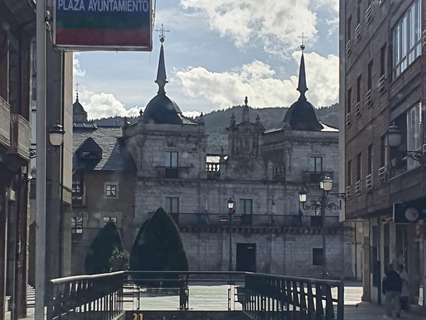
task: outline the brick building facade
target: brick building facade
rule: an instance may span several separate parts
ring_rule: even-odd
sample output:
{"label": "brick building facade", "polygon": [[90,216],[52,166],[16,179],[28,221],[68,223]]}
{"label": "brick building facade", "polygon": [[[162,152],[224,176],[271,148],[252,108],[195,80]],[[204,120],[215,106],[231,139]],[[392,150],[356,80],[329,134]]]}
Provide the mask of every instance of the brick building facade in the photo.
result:
{"label": "brick building facade", "polygon": [[[341,149],[344,154],[340,167],[346,173],[341,178],[341,187],[346,193],[346,217],[356,228],[355,251],[357,270],[362,276],[364,291],[364,299],[379,302],[383,301],[381,283],[386,267],[390,265],[404,265],[409,275],[411,303],[425,305],[423,288],[426,280],[425,230],[421,220],[417,219],[405,224],[398,223],[393,216],[394,204],[405,206],[404,215],[412,207],[420,217],[426,208],[425,132],[424,128],[425,104],[425,74],[426,59],[424,52],[423,26],[426,20],[425,2],[420,0],[394,1],[350,1],[340,0],[340,63]],[[401,140],[395,145],[395,136]]]}
{"label": "brick building facade", "polygon": [[[99,229],[111,218],[116,221],[122,235],[126,249],[130,251],[140,226],[157,208],[162,207],[174,218],[180,229],[191,270],[227,270],[229,263],[229,226],[227,202],[231,197],[237,205],[232,222],[232,269],[294,275],[319,276],[322,272],[322,231],[326,239],[326,252],[327,270],[331,277],[341,277],[343,268],[350,276],[350,237],[345,238],[344,228],[339,222],[340,201],[337,195],[337,187],[329,194],[324,224],[319,215],[319,201],[322,193],[319,187],[320,178],[324,175],[332,176],[337,186],[338,144],[338,130],[318,121],[313,107],[306,98],[307,89],[304,59],[302,54],[299,87],[300,97],[291,107],[279,129],[265,131],[260,118],[253,115],[246,97],[241,119],[231,117],[228,128],[228,149],[219,154],[207,154],[207,137],[202,119],[192,119],[184,117],[178,106],[165,94],[166,74],[164,58],[164,48],[162,43],[157,79],[158,93],[149,103],[140,117],[131,123],[126,120],[121,128],[101,127],[89,121],[82,105],[77,101],[74,106],[74,119],[82,120],[74,123],[73,242],[73,273],[83,273],[87,248]],[[302,207],[299,203],[299,191],[307,191],[308,203]]]}

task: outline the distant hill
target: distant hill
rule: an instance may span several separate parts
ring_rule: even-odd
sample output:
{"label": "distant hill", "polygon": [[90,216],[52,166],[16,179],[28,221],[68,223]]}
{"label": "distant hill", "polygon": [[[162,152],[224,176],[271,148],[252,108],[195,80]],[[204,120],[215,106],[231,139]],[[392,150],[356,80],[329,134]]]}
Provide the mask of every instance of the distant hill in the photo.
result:
{"label": "distant hill", "polygon": [[[220,153],[222,148],[226,153],[227,147],[227,134],[226,129],[229,125],[232,113],[234,113],[238,124],[241,118],[242,106],[235,106],[230,108],[211,112],[203,115],[206,131],[208,135],[208,153]],[[266,129],[279,128],[281,125],[288,108],[282,107],[270,107],[268,108],[250,109],[250,117],[251,121],[254,121],[258,113],[262,123]],[[331,106],[316,109],[316,114],[323,123],[338,128],[338,103]],[[97,119],[93,121],[100,127],[120,127],[123,123],[123,117],[111,117],[109,118]],[[128,118],[128,122],[134,122],[137,118]]]}

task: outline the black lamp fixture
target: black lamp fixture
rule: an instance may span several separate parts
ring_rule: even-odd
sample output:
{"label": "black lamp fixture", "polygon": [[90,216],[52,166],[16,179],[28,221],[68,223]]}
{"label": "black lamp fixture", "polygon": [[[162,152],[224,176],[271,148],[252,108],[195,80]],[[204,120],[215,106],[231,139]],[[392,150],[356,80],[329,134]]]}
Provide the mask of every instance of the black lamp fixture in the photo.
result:
{"label": "black lamp fixture", "polygon": [[307,193],[305,189],[302,189],[299,193],[299,201],[303,206],[307,201]]}
{"label": "black lamp fixture", "polygon": [[56,124],[49,132],[49,141],[52,146],[58,147],[63,145],[64,140],[64,136],[65,132],[62,125],[58,124]]}
{"label": "black lamp fixture", "polygon": [[227,202],[227,206],[229,211],[232,212],[233,212],[235,205],[235,201],[231,198],[229,198]]}
{"label": "black lamp fixture", "polygon": [[398,126],[393,121],[390,125],[386,134],[386,141],[387,145],[392,151],[397,152],[400,157],[407,157],[412,159],[422,164],[425,160],[425,158],[423,150],[410,150],[404,151],[398,150],[402,144],[402,133]]}
{"label": "black lamp fixture", "polygon": [[325,191],[326,192],[330,192],[333,188],[333,180],[332,178],[328,176],[325,176],[321,179],[320,184],[320,189]]}

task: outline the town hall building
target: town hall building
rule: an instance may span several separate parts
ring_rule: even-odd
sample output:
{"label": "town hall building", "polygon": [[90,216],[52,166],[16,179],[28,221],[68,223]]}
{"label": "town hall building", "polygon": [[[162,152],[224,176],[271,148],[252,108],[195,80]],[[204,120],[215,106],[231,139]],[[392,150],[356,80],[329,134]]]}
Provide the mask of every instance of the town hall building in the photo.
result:
{"label": "town hall building", "polygon": [[[74,105],[73,216],[73,244],[72,259],[73,273],[84,273],[84,260],[89,246],[99,229],[110,220],[116,222],[121,234],[125,249],[130,252],[140,227],[160,206],[173,217],[180,230],[190,270],[238,270],[304,276],[320,276],[325,272],[335,278],[351,274],[350,232],[339,221],[340,199],[338,193],[338,130],[318,121],[313,105],[306,98],[307,86],[303,49],[301,59],[298,90],[301,96],[288,110],[279,128],[265,130],[260,118],[249,106],[249,99],[245,98],[240,120],[232,115],[227,128],[228,148],[219,154],[208,154],[208,140],[202,116],[196,119],[185,117],[180,108],[166,93],[167,80],[163,37],[161,45],[157,77],[158,92],[138,118],[130,123],[125,119],[121,126],[102,126],[87,120],[87,114],[78,99]],[[319,184],[326,175],[333,180],[333,187],[324,200],[324,193]],[[230,222],[228,203],[231,199],[235,204]]]}

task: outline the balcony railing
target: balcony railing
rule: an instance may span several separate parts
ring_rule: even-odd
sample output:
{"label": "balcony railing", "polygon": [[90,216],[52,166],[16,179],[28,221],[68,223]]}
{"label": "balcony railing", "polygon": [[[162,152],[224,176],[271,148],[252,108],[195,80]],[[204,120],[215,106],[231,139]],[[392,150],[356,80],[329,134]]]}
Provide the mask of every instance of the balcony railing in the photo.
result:
{"label": "balcony railing", "polygon": [[[232,226],[235,227],[322,227],[322,220],[320,216],[316,215],[304,215],[294,214],[290,215],[280,214],[240,214],[236,213],[232,215]],[[202,226],[211,226],[224,227],[229,226],[229,214],[223,213],[213,213],[207,212],[197,213],[175,213],[171,214],[176,223],[181,227]],[[325,216],[324,226],[328,227],[336,227],[340,226],[339,217],[337,216]],[[327,207],[326,211],[331,209]],[[319,207],[317,211],[319,212]]]}
{"label": "balcony railing", "polygon": [[346,44],[346,55],[349,56],[350,56],[350,55],[352,52],[352,45],[351,40],[348,40]]}
{"label": "balcony railing", "polygon": [[359,101],[355,104],[355,114],[358,119],[361,115],[361,105]]}
{"label": "balcony railing", "polygon": [[10,138],[11,140],[10,153],[17,154],[27,160],[29,160],[30,155],[31,133],[29,121],[19,114],[13,113],[11,115]]}
{"label": "balcony railing", "polygon": [[361,38],[361,24],[360,26],[359,22],[355,28],[355,35],[357,40],[360,40]]}
{"label": "balcony railing", "polygon": [[370,4],[365,11],[365,18],[367,22],[367,23],[371,23],[373,21],[374,15],[374,11],[373,4]]}
{"label": "balcony railing", "polygon": [[349,111],[347,114],[346,112],[345,121],[346,126],[350,126],[351,124],[351,114]]}
{"label": "balcony railing", "polygon": [[386,166],[385,166],[378,168],[378,175],[380,183],[385,183],[387,179],[387,170]]}
{"label": "balcony railing", "polygon": [[367,175],[365,180],[366,186],[366,190],[367,192],[371,192],[373,189],[373,176],[374,175],[371,174]]}
{"label": "balcony railing", "polygon": [[365,96],[366,105],[369,107],[372,107],[373,106],[372,91],[370,88],[366,93]]}
{"label": "balcony railing", "polygon": [[385,82],[386,78],[385,80],[385,75],[383,75],[379,78],[378,83],[378,91],[382,93],[386,91]]}
{"label": "balcony railing", "polygon": [[0,143],[7,147],[11,146],[10,145],[10,124],[11,126],[10,119],[10,107],[8,103],[1,97],[0,98]]}
{"label": "balcony railing", "polygon": [[304,171],[303,174],[303,181],[306,183],[320,183],[320,182],[324,176],[326,176],[332,178],[333,178],[333,172],[327,171]]}
{"label": "balcony railing", "polygon": [[[344,320],[344,285],[342,281],[296,277],[239,271],[235,272],[206,271],[123,271],[106,274],[77,276],[51,280],[47,291],[47,320],[72,319],[143,319],[146,312],[150,312],[152,318],[164,318],[164,312],[168,312],[168,318],[187,318],[186,312],[190,311],[218,312],[222,312],[221,318],[226,318],[227,312],[232,311],[234,317],[239,314],[241,318],[258,319],[327,319]],[[209,287],[203,295],[203,301],[200,305],[200,288]],[[228,290],[214,290],[214,288],[228,286]],[[210,301],[206,296],[215,298]],[[168,297],[165,304],[164,296]]]}

